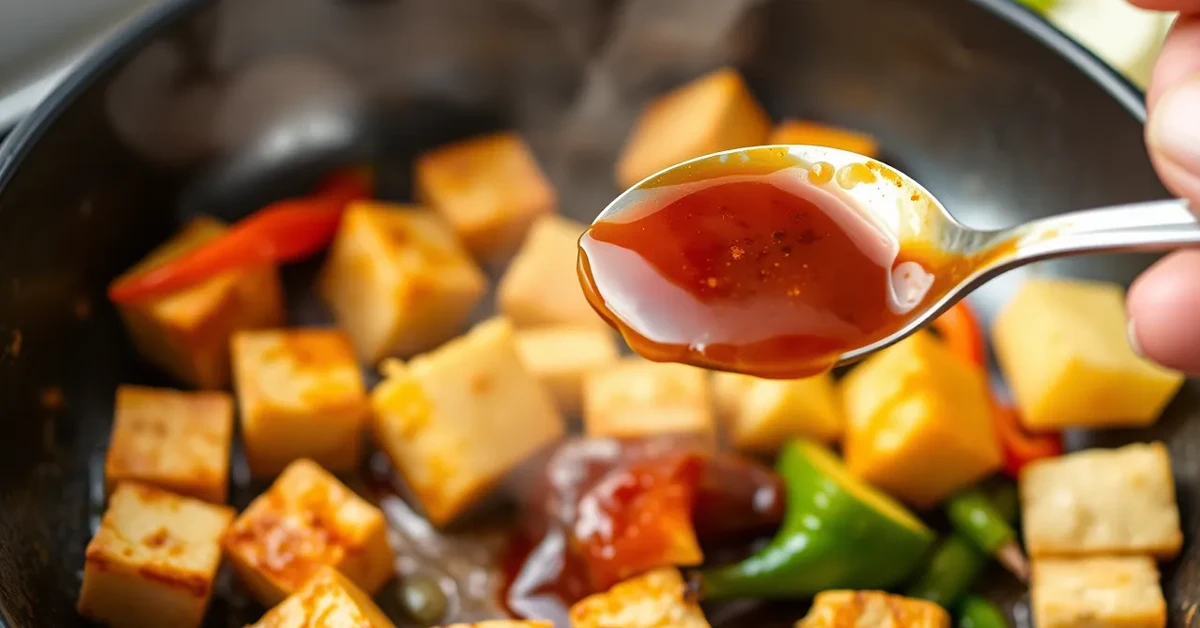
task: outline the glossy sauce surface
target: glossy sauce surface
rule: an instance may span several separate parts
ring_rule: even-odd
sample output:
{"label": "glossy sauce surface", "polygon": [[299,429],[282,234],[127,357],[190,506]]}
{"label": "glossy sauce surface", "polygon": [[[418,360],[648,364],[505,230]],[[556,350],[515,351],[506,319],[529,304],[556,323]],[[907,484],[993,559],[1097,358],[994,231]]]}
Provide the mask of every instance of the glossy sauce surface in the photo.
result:
{"label": "glossy sauce surface", "polygon": [[864,184],[892,185],[882,169],[858,163],[836,169],[829,164],[749,163],[735,166],[732,161],[656,182],[611,218],[593,224],[580,240],[580,278],[591,305],[622,333],[636,352],[654,360],[672,361],[775,378],[803,377],[832,368],[841,354],[883,338],[905,325],[954,273],[939,272],[957,264],[946,256],[920,255],[902,249],[897,238],[839,192]]}

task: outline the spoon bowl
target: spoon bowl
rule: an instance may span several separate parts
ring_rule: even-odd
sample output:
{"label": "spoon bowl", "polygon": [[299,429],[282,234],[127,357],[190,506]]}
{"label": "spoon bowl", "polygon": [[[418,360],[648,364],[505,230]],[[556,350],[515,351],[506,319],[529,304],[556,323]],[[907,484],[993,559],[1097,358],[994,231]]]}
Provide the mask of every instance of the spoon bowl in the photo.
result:
{"label": "spoon bowl", "polygon": [[[906,309],[890,331],[842,351],[834,364],[849,364],[897,342],[925,326],[983,283],[1013,268],[1045,259],[1081,254],[1163,250],[1200,244],[1200,226],[1189,203],[1175,199],[1129,204],[1061,214],[998,230],[977,230],[960,223],[927,189],[899,170],[870,157],[839,149],[806,145],[771,145],[728,150],[696,158],[657,172],[620,195],[599,214],[592,225],[634,222],[656,209],[717,183],[753,180],[791,187],[799,184],[851,210],[894,249],[893,277],[908,277],[911,270],[927,274],[926,280],[902,289],[894,287]],[[938,263],[905,268],[900,260],[916,250]],[[629,338],[629,327],[609,308],[596,307]],[[728,368],[723,364],[685,358],[681,360],[712,368]],[[587,289],[594,306],[605,297],[592,287]],[[737,211],[754,211],[755,207],[739,207]],[[664,360],[663,354],[646,356]],[[587,270],[586,289],[592,277]],[[581,271],[587,264],[581,256]]]}

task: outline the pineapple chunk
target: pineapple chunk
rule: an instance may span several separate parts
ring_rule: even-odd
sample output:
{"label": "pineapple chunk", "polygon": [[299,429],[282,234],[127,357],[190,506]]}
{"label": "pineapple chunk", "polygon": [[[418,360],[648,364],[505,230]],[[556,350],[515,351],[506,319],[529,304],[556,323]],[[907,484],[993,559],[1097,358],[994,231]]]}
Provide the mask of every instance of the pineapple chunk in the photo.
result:
{"label": "pineapple chunk", "polygon": [[500,282],[497,294],[499,310],[519,327],[559,324],[589,325],[607,328],[603,320],[592,308],[584,295],[577,272],[578,240],[587,227],[555,214],[537,219]]}
{"label": "pineapple chunk", "polygon": [[731,443],[737,449],[752,453],[774,454],[787,441],[797,437],[804,437],[828,443],[839,439],[843,433],[844,419],[840,399],[829,374],[794,380],[771,380],[731,373],[715,373],[713,377],[713,390],[718,410]]}
{"label": "pineapple chunk", "polygon": [[77,609],[83,616],[113,628],[137,628],[145,626],[166,626],[192,628],[200,626],[208,604],[221,558],[220,538],[234,516],[232,508],[213,505],[135,482],[123,482],[115,489],[96,535],[87,546],[82,588]]}
{"label": "pineapple chunk", "polygon": [[334,567],[370,595],[374,593],[393,576],[393,557],[386,535],[386,522],[382,511],[361,498],[314,462],[302,459],[290,464],[268,490],[253,501],[224,535],[223,546],[235,571],[254,597],[265,606],[274,605],[299,589],[325,566]]}
{"label": "pineapple chunk", "polygon": [[845,150],[869,157],[877,157],[878,147],[876,139],[865,133],[813,122],[794,120],[784,120],[772,131],[767,141],[768,144],[788,144],[821,146]]}
{"label": "pineapple chunk", "polygon": [[1140,427],[1152,424],[1183,383],[1184,376],[1151,363],[1137,356],[1128,344],[1122,288],[1114,284],[1064,279],[1027,279],[1015,297],[996,318],[993,337],[997,358],[1015,397],[1023,424],[1030,430],[1054,430],[1073,427]]}
{"label": "pineapple chunk", "polygon": [[589,436],[627,438],[665,434],[690,434],[713,438],[716,432],[715,420],[710,404],[709,380],[704,370],[686,365],[652,362],[639,358],[627,358],[609,367],[587,373],[583,385],[583,416],[585,431]]}
{"label": "pineapple chunk", "polygon": [[631,187],[643,179],[665,168],[690,159],[719,151],[762,144],[770,131],[770,120],[738,72],[730,68],[724,68],[694,80],[656,99],[645,108],[628,139],[616,166],[616,182],[622,189]]}
{"label": "pineapple chunk", "polygon": [[547,389],[520,363],[511,323],[498,317],[478,324],[472,331],[430,353],[415,358],[405,365],[398,362],[384,363],[385,380],[371,393],[376,440],[416,495],[434,524],[446,524],[489,492],[509,471],[539,450],[561,439],[566,427]]}
{"label": "pineapple chunk", "polygon": [[477,258],[492,261],[508,257],[521,242],[530,225],[538,216],[554,212],[557,204],[556,195],[524,140],[514,132],[504,132],[472,138],[441,147],[418,157],[415,168],[416,197],[432,207],[446,218],[459,238]]}
{"label": "pineapple chunk", "polygon": [[938,604],[925,600],[908,598],[879,591],[863,591],[832,590],[818,593],[808,614],[796,624],[796,628],[838,628],[859,626],[877,628],[949,628],[951,624],[949,614]]}
{"label": "pineapple chunk", "polygon": [[396,628],[371,598],[347,578],[332,567],[324,566],[319,569],[302,587],[268,612],[250,628]]}
{"label": "pineapple chunk", "polygon": [[606,592],[592,595],[573,605],[569,612],[572,628],[710,628],[708,623],[678,570],[674,568],[661,568],[619,583]]}
{"label": "pineapple chunk", "polygon": [[933,506],[956,491],[970,485],[999,468],[1002,460],[1000,447],[993,429],[988,389],[980,370],[962,360],[929,334],[922,332],[880,352],[860,365],[843,380],[842,389],[847,421],[845,456],[848,468],[857,476],[920,508]]}
{"label": "pineapple chunk", "polygon": [[293,460],[307,457],[329,470],[348,471],[357,468],[362,448],[363,434],[369,408],[362,376],[348,337],[340,330],[310,329],[241,332],[233,338],[233,360],[244,447],[252,476],[259,477],[277,474]]}
{"label": "pineapple chunk", "polygon": [[619,350],[613,334],[609,330],[593,327],[555,326],[518,331],[516,335],[517,350],[523,365],[544,384],[554,397],[558,407],[564,414],[575,414],[580,413],[583,381],[587,373],[616,363],[619,358]]}
{"label": "pineapple chunk", "polygon": [[1159,572],[1152,559],[1142,556],[1126,557],[1100,557],[1073,559],[1037,559],[1033,560],[1030,593],[1034,624],[1039,628],[1164,628],[1167,624],[1167,607],[1159,582]]}
{"label": "pineapple chunk", "polygon": [[1135,444],[1115,449],[1093,449],[1035,462],[1023,469],[1020,479],[1023,525],[1026,547],[1031,556],[1066,556],[1108,554],[1150,554],[1163,559],[1173,558],[1179,551],[1183,540],[1169,455],[1163,443]]}
{"label": "pineapple chunk", "polygon": [[486,291],[488,281],[456,240],[448,225],[434,213],[426,210],[377,202],[360,201],[348,207],[319,280],[319,290],[340,326],[347,331],[360,358],[373,364],[387,355],[410,355],[437,345],[453,336],[460,328]]}
{"label": "pineapple chunk", "polygon": [[188,392],[132,386],[119,386],[116,395],[114,423],[105,466],[106,493],[110,493],[123,481],[134,480],[213,503],[226,502],[233,430],[233,400],[226,392]]}
{"label": "pineapple chunk", "polygon": [[[274,266],[259,266],[220,274],[188,288],[167,295],[117,305],[118,309],[138,352],[150,362],[186,384],[204,389],[223,389],[229,383],[229,338],[238,330],[270,327],[282,324],[285,316],[281,281]],[[209,217],[196,218],[173,238],[156,249],[122,277],[132,276],[151,269],[221,235],[226,229],[222,223]]]}

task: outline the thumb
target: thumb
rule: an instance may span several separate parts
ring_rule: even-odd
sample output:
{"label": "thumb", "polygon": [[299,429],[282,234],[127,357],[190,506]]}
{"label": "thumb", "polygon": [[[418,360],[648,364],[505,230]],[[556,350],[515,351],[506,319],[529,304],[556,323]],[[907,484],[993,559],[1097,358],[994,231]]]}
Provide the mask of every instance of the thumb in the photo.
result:
{"label": "thumb", "polygon": [[1200,73],[1186,77],[1166,90],[1159,96],[1151,113],[1147,129],[1147,141],[1152,159],[1164,184],[1177,196],[1200,202]]}

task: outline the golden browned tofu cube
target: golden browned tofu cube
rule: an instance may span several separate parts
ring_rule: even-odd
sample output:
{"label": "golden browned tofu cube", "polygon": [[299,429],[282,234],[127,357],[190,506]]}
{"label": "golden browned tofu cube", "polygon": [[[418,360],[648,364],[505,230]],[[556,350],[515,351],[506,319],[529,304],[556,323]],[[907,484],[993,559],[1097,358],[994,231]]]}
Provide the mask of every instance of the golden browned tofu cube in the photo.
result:
{"label": "golden browned tofu cube", "polygon": [[993,330],[994,350],[1019,408],[1022,423],[1031,430],[1057,430],[1074,427],[1141,427],[1153,424],[1185,380],[1183,374],[1165,369],[1136,355],[1128,343],[1123,289],[1118,284],[1077,280],[1039,278],[1026,280],[1016,295],[997,316]]}
{"label": "golden browned tofu cube", "polygon": [[235,571],[254,597],[265,606],[272,606],[297,590],[324,566],[335,568],[371,596],[393,576],[393,556],[386,537],[386,520],[380,510],[360,497],[311,460],[298,460],[287,467],[270,488],[251,503],[225,534],[223,546]]}
{"label": "golden browned tofu cube", "polygon": [[520,363],[511,323],[499,317],[478,324],[467,334],[405,364],[390,362],[384,365],[385,380],[371,393],[376,440],[417,496],[429,518],[438,525],[450,521],[488,493],[510,470],[539,450],[561,439],[565,425],[547,389]]}
{"label": "golden browned tofu cube", "polygon": [[879,591],[830,590],[817,594],[809,613],[796,624],[796,628],[847,628],[851,627],[892,628],[949,628],[951,624],[949,614],[938,604],[925,600],[908,598]]}
{"label": "golden browned tofu cube", "polygon": [[844,447],[847,466],[857,476],[921,509],[934,505],[956,491],[971,485],[998,469],[1001,463],[1001,451],[993,426],[990,396],[981,370],[960,358],[929,333],[919,333],[870,357],[842,379],[843,401],[847,419],[847,434]]}
{"label": "golden browned tofu cube", "polygon": [[[223,389],[229,383],[229,338],[238,330],[278,326],[284,322],[284,306],[281,282],[275,266],[262,266],[227,272],[171,294],[118,305],[118,310],[139,353],[150,362],[187,384],[204,389]],[[142,261],[127,272],[125,277],[147,271],[221,235],[227,229],[222,223],[207,217],[195,219],[169,241],[154,250]]]}
{"label": "golden browned tofu cube", "polygon": [[565,414],[577,414],[581,408],[583,380],[587,373],[616,363],[619,358],[619,349],[613,333],[606,329],[595,327],[563,326],[550,326],[517,331],[516,344],[519,356],[526,368],[542,382],[552,394],[559,409]]}
{"label": "golden browned tofu cube", "polygon": [[587,227],[557,215],[548,215],[537,220],[501,279],[497,293],[498,309],[518,327],[565,324],[608,327],[586,300],[577,272],[578,240]]}
{"label": "golden browned tofu cube", "polygon": [[646,107],[628,139],[616,166],[616,183],[624,189],[665,168],[690,159],[719,151],[763,144],[770,130],[770,120],[736,69],[725,68],[694,80],[656,99]]}
{"label": "golden browned tofu cube", "polygon": [[606,592],[592,595],[571,606],[569,613],[572,628],[709,628],[709,624],[678,570],[674,568],[661,568],[619,583]]}
{"label": "golden browned tofu cube", "polygon": [[626,358],[614,365],[587,373],[583,385],[583,416],[585,431],[589,436],[626,438],[665,434],[690,434],[715,437],[715,419],[710,403],[709,381],[705,370],[679,364],[652,362],[638,358]]}
{"label": "golden browned tofu cube", "polygon": [[186,392],[126,385],[117,388],[114,421],[105,467],[106,492],[111,493],[122,481],[133,480],[213,503],[226,502],[233,430],[233,399],[225,392]]}
{"label": "golden browned tofu cube", "polygon": [[1068,559],[1036,559],[1032,562],[1031,601],[1034,623],[1039,628],[1164,628],[1167,624],[1167,608],[1159,582],[1159,572],[1153,560],[1143,556],[1103,557]]}
{"label": "golden browned tofu cube", "polygon": [[784,144],[820,146],[845,150],[869,157],[877,157],[878,147],[875,138],[865,133],[814,122],[795,120],[786,120],[774,128],[767,141],[768,144]]}
{"label": "golden browned tofu cube", "polygon": [[353,582],[331,567],[326,566],[320,568],[304,585],[267,613],[249,628],[395,628],[393,624],[372,599]]}
{"label": "golden browned tofu cube", "polygon": [[457,235],[478,259],[492,260],[508,257],[519,245],[530,225],[537,217],[555,211],[557,202],[555,191],[543,173],[530,149],[520,136],[510,131],[472,138],[447,145],[418,156],[415,168],[416,197],[447,218]]}
{"label": "golden browned tofu cube", "polygon": [[338,329],[291,329],[241,332],[233,338],[233,361],[244,448],[252,475],[258,477],[277,474],[295,459],[309,458],[328,470],[347,471],[358,468],[369,407],[361,372],[348,337]]}
{"label": "golden browned tofu cube", "polygon": [[843,433],[844,421],[840,398],[829,373],[797,380],[771,380],[731,373],[714,373],[713,378],[713,391],[719,416],[724,424],[731,444],[739,450],[753,453],[774,454],[786,442],[794,438],[803,437],[828,443],[839,439]]}
{"label": "golden browned tofu cube", "polygon": [[139,628],[147,626],[196,627],[201,624],[212,592],[213,584],[221,559],[220,538],[235,515],[232,509],[181,496],[137,482],[122,482],[113,492],[99,528],[87,547],[82,588],[78,602],[80,615],[112,628]]}
{"label": "golden browned tofu cube", "polygon": [[1117,449],[1092,449],[1035,462],[1022,469],[1020,481],[1025,546],[1031,556],[1072,556],[1106,554],[1150,554],[1162,559],[1172,558],[1178,553],[1183,540],[1169,455],[1163,443],[1129,444]]}
{"label": "golden browned tofu cube", "polygon": [[432,211],[365,200],[348,207],[319,279],[319,290],[340,326],[347,331],[361,359],[373,363],[389,355],[407,356],[440,344],[457,333],[486,290],[488,281],[455,238],[448,225]]}

